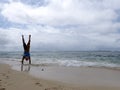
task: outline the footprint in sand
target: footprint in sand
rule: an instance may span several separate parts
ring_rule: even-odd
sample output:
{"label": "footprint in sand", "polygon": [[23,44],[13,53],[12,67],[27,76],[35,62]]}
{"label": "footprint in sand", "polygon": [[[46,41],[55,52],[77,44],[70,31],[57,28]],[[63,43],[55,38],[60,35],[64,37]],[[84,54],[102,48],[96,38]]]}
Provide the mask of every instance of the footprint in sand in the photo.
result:
{"label": "footprint in sand", "polygon": [[9,76],[6,76],[6,79],[9,79]]}
{"label": "footprint in sand", "polygon": [[2,76],[5,76],[7,74],[3,73],[2,72]]}
{"label": "footprint in sand", "polygon": [[42,84],[38,82],[35,83],[35,84],[41,87],[42,87]]}
{"label": "footprint in sand", "polygon": [[58,90],[58,88],[57,87],[54,87],[50,88],[46,88],[43,90]]}
{"label": "footprint in sand", "polygon": [[5,88],[0,88],[0,90],[5,90]]}

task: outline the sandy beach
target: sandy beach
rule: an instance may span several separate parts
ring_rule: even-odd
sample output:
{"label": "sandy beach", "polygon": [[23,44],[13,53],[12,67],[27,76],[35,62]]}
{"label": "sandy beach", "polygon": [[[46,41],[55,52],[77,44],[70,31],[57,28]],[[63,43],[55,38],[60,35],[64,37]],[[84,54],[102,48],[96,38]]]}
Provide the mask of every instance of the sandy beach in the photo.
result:
{"label": "sandy beach", "polygon": [[111,70],[103,68],[95,68],[83,67],[79,68],[69,67],[51,66],[45,66],[44,65],[43,70],[38,68],[40,70],[34,70],[34,67],[31,66],[30,71],[29,73],[21,71],[12,70],[10,66],[5,64],[0,64],[0,90],[120,90],[120,71],[118,70]]}

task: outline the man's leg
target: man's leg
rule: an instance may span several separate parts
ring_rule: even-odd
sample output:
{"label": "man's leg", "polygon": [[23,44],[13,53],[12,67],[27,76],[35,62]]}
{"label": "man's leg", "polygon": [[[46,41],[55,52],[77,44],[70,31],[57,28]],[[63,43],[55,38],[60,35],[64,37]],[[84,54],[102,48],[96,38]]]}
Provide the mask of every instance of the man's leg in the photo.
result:
{"label": "man's leg", "polygon": [[30,48],[31,36],[32,35],[29,35],[29,39],[27,45],[28,48]]}
{"label": "man's leg", "polygon": [[24,35],[22,35],[23,46],[24,50],[25,50],[27,46],[26,45],[24,38]]}

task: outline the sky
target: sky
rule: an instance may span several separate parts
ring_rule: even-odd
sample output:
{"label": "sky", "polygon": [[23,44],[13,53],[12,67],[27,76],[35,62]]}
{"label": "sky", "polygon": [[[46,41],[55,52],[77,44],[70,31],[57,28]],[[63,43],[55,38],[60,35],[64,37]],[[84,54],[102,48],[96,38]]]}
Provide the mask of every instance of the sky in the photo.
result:
{"label": "sky", "polygon": [[21,35],[24,35],[26,43],[28,40],[28,35],[30,34],[32,35],[31,40],[31,50],[34,51],[79,51],[100,50],[115,50],[119,51],[120,49],[120,0],[0,0],[0,51],[19,51],[23,50],[22,44]]}

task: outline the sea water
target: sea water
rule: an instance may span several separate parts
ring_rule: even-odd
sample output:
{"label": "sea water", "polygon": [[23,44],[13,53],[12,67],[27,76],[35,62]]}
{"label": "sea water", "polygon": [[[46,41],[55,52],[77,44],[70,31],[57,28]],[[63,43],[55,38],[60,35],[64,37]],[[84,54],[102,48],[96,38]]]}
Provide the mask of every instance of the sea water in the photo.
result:
{"label": "sea water", "polygon": [[[101,67],[120,68],[120,52],[118,51],[33,51],[35,52],[31,52],[31,56],[32,64],[35,65],[40,65],[44,64],[45,65],[49,64],[53,65],[68,66],[80,67],[81,66],[88,66]],[[20,63],[20,62],[22,58],[23,52],[19,51],[20,52],[17,51],[13,52],[0,52],[0,62],[3,62],[9,64],[16,64]]]}

